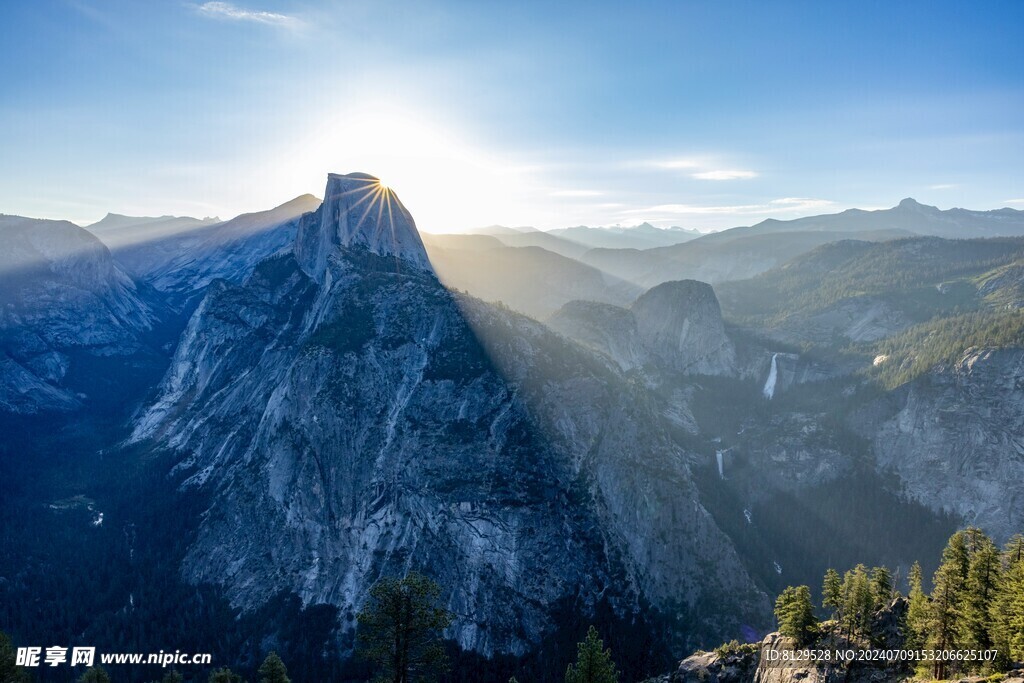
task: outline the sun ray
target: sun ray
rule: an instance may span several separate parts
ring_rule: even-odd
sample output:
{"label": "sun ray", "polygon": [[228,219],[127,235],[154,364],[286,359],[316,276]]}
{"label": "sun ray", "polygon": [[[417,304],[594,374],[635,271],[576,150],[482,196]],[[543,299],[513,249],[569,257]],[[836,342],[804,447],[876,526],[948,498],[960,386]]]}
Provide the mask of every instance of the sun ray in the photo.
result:
{"label": "sun ray", "polygon": [[[388,222],[389,224],[393,249],[397,254],[398,248],[396,234],[395,232],[394,219],[392,212],[392,197],[389,189],[386,193],[386,198],[388,213]],[[400,265],[397,258],[396,261],[396,266],[400,271]]]}
{"label": "sun ray", "polygon": [[375,188],[370,183],[376,182],[370,179],[362,179],[357,179],[363,181],[368,185],[354,188],[343,193],[343,196],[354,196],[360,192],[362,196],[351,206],[350,210],[354,210],[365,202],[369,202],[364,210],[363,214],[358,221],[357,226],[361,226],[372,208],[375,197]]}

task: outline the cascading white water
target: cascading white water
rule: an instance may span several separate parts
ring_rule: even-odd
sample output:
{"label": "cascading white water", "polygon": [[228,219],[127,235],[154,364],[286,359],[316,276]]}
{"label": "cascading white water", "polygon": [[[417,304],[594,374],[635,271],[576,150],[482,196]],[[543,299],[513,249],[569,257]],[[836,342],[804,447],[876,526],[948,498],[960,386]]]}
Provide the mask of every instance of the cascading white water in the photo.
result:
{"label": "cascading white water", "polygon": [[777,361],[778,354],[776,352],[772,357],[770,371],[763,389],[763,395],[769,400],[773,398],[778,374]]}
{"label": "cascading white water", "polygon": [[716,455],[718,470],[721,479],[724,479],[724,471],[723,467],[724,463],[724,454],[722,450],[717,450]]}

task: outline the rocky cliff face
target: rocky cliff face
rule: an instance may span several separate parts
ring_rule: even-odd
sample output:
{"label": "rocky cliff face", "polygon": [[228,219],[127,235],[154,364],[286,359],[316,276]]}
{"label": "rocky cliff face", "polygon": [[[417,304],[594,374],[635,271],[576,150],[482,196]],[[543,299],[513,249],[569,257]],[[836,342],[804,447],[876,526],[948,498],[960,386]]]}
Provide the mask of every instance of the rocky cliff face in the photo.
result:
{"label": "rocky cliff face", "polygon": [[717,298],[710,285],[693,280],[662,283],[649,290],[636,301],[632,307],[641,343],[656,364],[681,373],[714,375],[729,374],[734,370],[735,354],[732,344],[726,335]]}
{"label": "rocky cliff face", "polygon": [[329,602],[341,608],[342,632],[350,636],[366,592],[379,577],[419,569],[438,579],[457,618],[449,634],[464,647],[486,654],[526,652],[557,627],[557,611],[591,613],[600,601],[626,619],[644,604],[674,618],[680,642],[719,641],[745,624],[764,624],[768,602],[748,577],[729,541],[701,505],[689,473],[690,455],[672,444],[655,412],[613,369],[537,323],[446,291],[431,271],[412,222],[393,195],[383,198],[368,175],[331,176],[322,208],[301,220],[294,253],[265,260],[243,286],[216,282],[193,314],[155,404],[137,421],[134,439],[178,451],[180,485],[210,491],[212,502],[182,569],[188,580],[221,583],[236,604],[253,609],[281,590],[295,591],[307,602]]}
{"label": "rocky cliff face", "polygon": [[1003,541],[1024,526],[1024,438],[1024,349],[969,349],[958,362],[949,367],[939,367],[904,388],[897,398],[897,412],[883,423],[874,436],[874,447],[880,467],[894,471],[904,483],[909,494],[927,506],[955,514],[967,524],[975,524]]}
{"label": "rocky cliff face", "polygon": [[0,216],[0,239],[5,247],[0,255],[0,411],[27,414],[50,410],[74,410],[92,389],[67,377],[89,358],[129,357],[143,349],[141,338],[156,322],[155,308],[142,297],[135,283],[114,263],[107,248],[90,233],[68,222]]}
{"label": "rocky cliff face", "polygon": [[300,222],[295,247],[295,255],[304,270],[317,280],[326,272],[328,260],[339,248],[362,248],[382,256],[391,256],[418,269],[430,270],[430,263],[412,217],[394,193],[373,176],[361,172],[345,175],[330,173],[322,206]]}
{"label": "rocky cliff face", "polygon": [[736,372],[736,352],[725,331],[717,299],[709,284],[688,280],[661,284],[647,291],[628,309],[589,302],[571,302],[549,319],[549,326],[565,335],[608,356],[624,371],[647,365],[662,372],[677,374],[708,375],[730,375]]}

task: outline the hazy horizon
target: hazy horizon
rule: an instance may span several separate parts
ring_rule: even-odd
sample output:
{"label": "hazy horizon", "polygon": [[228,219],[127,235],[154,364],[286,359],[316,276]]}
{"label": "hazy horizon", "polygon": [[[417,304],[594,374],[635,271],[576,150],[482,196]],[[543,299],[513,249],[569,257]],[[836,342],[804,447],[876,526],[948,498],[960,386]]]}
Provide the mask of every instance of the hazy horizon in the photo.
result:
{"label": "hazy horizon", "polygon": [[[673,229],[696,230],[703,234],[709,234],[725,230],[753,226],[765,219],[743,224],[731,225],[721,228],[703,228],[697,225],[692,226],[672,225],[658,225],[644,219],[629,222],[564,225],[541,227],[526,225],[508,225],[497,223],[468,227],[462,230],[432,230],[416,225],[419,231],[434,234],[461,234],[482,233],[495,228],[506,228],[515,230],[548,232],[580,227],[599,229],[631,229],[646,224],[659,229]],[[167,214],[155,212],[145,212],[135,215],[112,210],[105,213],[99,218],[87,221],[76,221],[56,216],[26,216],[30,218],[40,218],[52,220],[67,220],[87,230],[100,222],[109,214],[133,218],[191,218],[205,221],[215,218],[225,222],[246,214],[268,211],[280,205],[249,209],[237,215],[223,216],[194,216]],[[897,205],[890,206],[864,207],[846,207],[842,209],[826,210],[805,216],[832,215],[850,209],[869,211],[887,210]],[[988,208],[953,206],[944,207],[936,206],[939,210],[962,209],[977,211],[996,211],[1002,209],[1023,210],[1012,206],[1000,206]],[[318,193],[308,192],[290,199],[284,204],[304,196],[313,196],[320,200]]]}

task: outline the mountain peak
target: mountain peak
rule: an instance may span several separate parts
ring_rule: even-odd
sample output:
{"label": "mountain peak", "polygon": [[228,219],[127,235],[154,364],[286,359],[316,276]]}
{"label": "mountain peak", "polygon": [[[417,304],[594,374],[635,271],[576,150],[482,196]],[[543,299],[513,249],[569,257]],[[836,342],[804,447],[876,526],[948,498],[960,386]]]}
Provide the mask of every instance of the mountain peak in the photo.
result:
{"label": "mountain peak", "polygon": [[914,199],[909,197],[904,199],[898,204],[897,208],[908,210],[936,210],[936,207],[931,206],[920,203]]}
{"label": "mountain peak", "polygon": [[325,270],[329,256],[339,247],[361,247],[382,256],[392,256],[422,270],[432,270],[413,218],[394,192],[370,174],[358,172],[347,174],[329,173],[322,204],[315,212],[304,217],[299,227],[295,251],[298,260],[312,277],[319,278]]}
{"label": "mountain peak", "polygon": [[315,210],[321,202],[319,198],[309,193],[305,193],[283,203],[273,210],[289,207],[299,208],[310,211]]}

